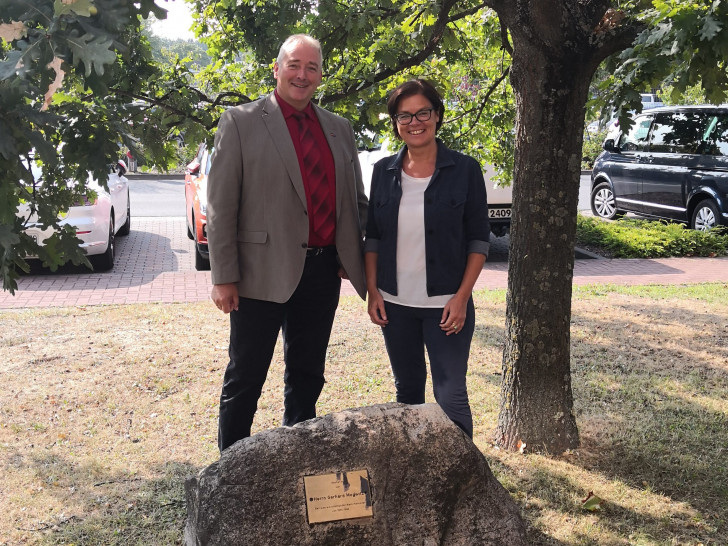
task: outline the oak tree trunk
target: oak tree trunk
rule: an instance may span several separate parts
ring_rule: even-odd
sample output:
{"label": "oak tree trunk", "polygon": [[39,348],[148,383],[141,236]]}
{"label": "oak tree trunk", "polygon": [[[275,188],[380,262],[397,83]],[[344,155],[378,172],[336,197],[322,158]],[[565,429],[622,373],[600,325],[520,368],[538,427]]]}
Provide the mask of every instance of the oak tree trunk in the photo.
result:
{"label": "oak tree trunk", "polygon": [[513,449],[520,447],[519,442],[525,443],[527,449],[543,449],[556,454],[577,447],[579,440],[573,409],[570,370],[570,328],[574,246],[580,172],[583,118],[589,79],[572,70],[572,77],[563,82],[559,77],[565,70],[535,50],[522,59],[514,50],[512,78],[517,107],[515,172],[513,195],[514,218],[512,222],[509,261],[506,338],[503,360],[503,379],[498,442]]}
{"label": "oak tree trunk", "polygon": [[511,76],[517,107],[515,164],[506,321],[506,338],[503,359],[503,380],[496,443],[504,448],[559,453],[579,446],[579,435],[574,414],[570,367],[570,324],[574,251],[585,106],[592,74],[607,51],[590,30],[598,23],[607,3],[587,5],[591,12],[579,11],[587,4],[566,0],[518,0],[514,2],[491,2],[511,33],[513,41]]}

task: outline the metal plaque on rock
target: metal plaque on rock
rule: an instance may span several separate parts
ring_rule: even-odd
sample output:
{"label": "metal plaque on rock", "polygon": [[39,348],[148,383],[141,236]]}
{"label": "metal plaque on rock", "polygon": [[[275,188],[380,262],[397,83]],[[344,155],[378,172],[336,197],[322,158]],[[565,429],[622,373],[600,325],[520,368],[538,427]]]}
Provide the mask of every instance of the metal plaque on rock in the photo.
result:
{"label": "metal plaque on rock", "polygon": [[309,524],[357,518],[373,517],[373,512],[369,477],[368,470],[365,469],[312,476],[304,476],[304,487]]}

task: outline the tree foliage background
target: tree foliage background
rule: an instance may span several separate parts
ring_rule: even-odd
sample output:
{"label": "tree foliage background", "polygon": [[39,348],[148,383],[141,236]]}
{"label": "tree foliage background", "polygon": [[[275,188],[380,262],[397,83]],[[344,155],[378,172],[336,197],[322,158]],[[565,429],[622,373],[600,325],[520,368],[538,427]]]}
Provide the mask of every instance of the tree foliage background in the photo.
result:
{"label": "tree foliage background", "polygon": [[[173,136],[183,135],[188,143],[209,139],[223,108],[257,98],[274,87],[270,66],[283,39],[292,32],[309,32],[323,41],[326,77],[316,100],[352,121],[364,147],[387,132],[386,92],[409,77],[431,78],[448,98],[448,113],[441,137],[449,144],[493,165],[505,184],[512,180],[515,108],[508,80],[511,58],[508,33],[488,1],[382,1],[378,0],[238,2],[200,0],[191,3],[200,42],[195,50],[150,35],[146,21],[151,14],[163,19],[165,0],[7,0],[0,16],[0,91],[0,160],[5,174],[0,190],[5,198],[0,205],[0,271],[4,289],[15,289],[18,270],[27,269],[22,256],[37,253],[48,266],[56,267],[66,260],[83,261],[74,239],[62,237],[48,248],[37,248],[25,235],[14,210],[21,199],[33,204],[45,224],[52,225],[60,212],[78,197],[62,182],[90,171],[103,181],[109,164],[126,148],[150,165],[164,170],[176,161]],[[600,2],[604,10],[617,8],[618,25],[639,28],[634,41],[621,52],[608,58],[593,88],[589,111],[603,110],[605,118],[639,109],[639,92],[652,88],[668,88],[675,104],[687,89],[704,89],[707,100],[720,103],[725,97],[728,41],[719,39],[725,17],[725,2],[633,2]],[[26,156],[32,149],[43,164],[45,179],[54,183],[32,193],[20,181],[30,181]]]}
{"label": "tree foliage background", "polygon": [[[542,391],[567,393],[554,407],[532,403],[540,412],[560,415],[560,424],[547,423],[533,414],[522,423],[530,448],[562,451],[579,440],[563,427],[570,415],[569,348],[570,289],[582,131],[587,112],[615,113],[628,125],[628,112],[641,110],[639,91],[667,88],[673,102],[697,88],[710,102],[724,102],[728,79],[726,70],[728,9],[722,0],[585,0],[302,0],[193,0],[197,37],[207,47],[208,65],[177,56],[155,59],[142,25],[151,12],[163,18],[163,0],[6,0],[0,18],[0,261],[3,289],[14,290],[26,255],[35,254],[53,268],[67,259],[83,261],[71,233],[64,233],[40,249],[25,235],[23,221],[14,215],[19,201],[29,202],[45,225],[52,225],[82,189],[65,182],[71,179],[84,180],[86,171],[105,181],[106,167],[124,148],[163,170],[174,161],[176,143],[171,137],[183,134],[187,142],[209,141],[223,108],[253,100],[273,90],[272,63],[285,36],[306,31],[321,40],[325,56],[324,81],[315,100],[352,121],[363,147],[387,132],[386,95],[392,88],[410,77],[424,77],[434,82],[445,95],[448,109],[440,135],[447,144],[494,165],[503,181],[514,183],[514,221],[509,271],[508,345],[504,354],[504,421],[517,421],[513,404],[519,396],[534,400]],[[28,159],[32,150],[43,168],[43,188],[31,188]],[[510,435],[503,445],[512,448],[517,437]],[[535,382],[517,387],[531,373]],[[551,384],[541,388],[550,373]]]}

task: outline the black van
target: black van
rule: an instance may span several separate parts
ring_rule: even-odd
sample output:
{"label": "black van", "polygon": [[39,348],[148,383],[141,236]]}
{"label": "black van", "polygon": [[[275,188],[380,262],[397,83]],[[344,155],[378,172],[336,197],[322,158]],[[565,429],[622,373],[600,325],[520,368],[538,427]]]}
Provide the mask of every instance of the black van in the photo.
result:
{"label": "black van", "polygon": [[604,143],[604,152],[597,158],[592,172],[591,207],[594,215],[608,219],[616,218],[626,212],[688,223],[692,229],[707,230],[718,225],[728,225],[728,107],[694,106],[656,108],[636,116],[630,131],[608,136]]}

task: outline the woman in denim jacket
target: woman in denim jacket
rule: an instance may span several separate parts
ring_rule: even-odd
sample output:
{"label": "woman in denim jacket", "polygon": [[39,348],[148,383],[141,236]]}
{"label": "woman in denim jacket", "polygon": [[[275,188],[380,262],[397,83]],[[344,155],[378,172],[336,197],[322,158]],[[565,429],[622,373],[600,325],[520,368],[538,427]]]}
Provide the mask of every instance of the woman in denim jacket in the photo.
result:
{"label": "woman in denim jacket", "polygon": [[472,438],[473,426],[466,385],[467,363],[474,329],[475,315],[471,293],[488,254],[490,232],[485,184],[481,168],[476,159],[447,148],[435,135],[443,122],[444,104],[437,90],[425,80],[415,79],[402,84],[393,91],[387,102],[394,135],[405,143],[400,153],[377,161],[373,169],[365,246],[365,258],[368,298],[368,312],[372,321],[381,326],[394,375],[398,403],[424,404],[426,376],[425,347],[430,361],[435,399],[452,421]]}

